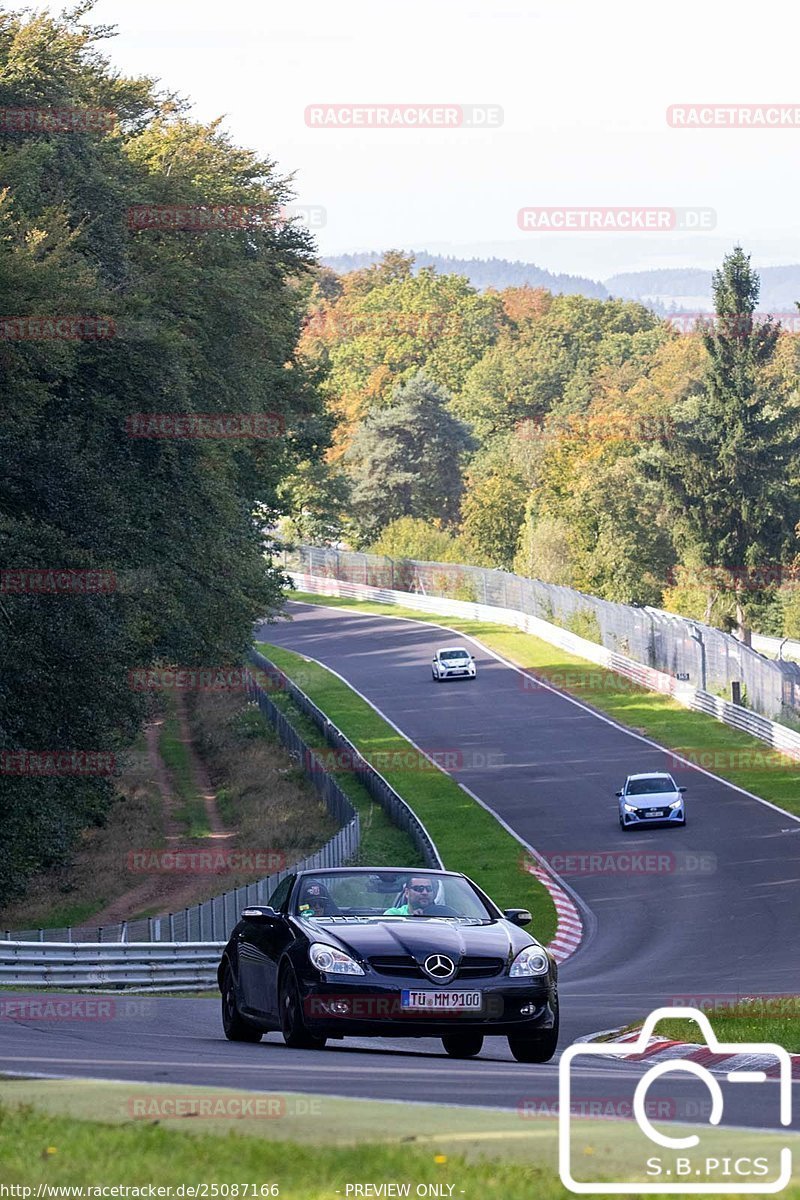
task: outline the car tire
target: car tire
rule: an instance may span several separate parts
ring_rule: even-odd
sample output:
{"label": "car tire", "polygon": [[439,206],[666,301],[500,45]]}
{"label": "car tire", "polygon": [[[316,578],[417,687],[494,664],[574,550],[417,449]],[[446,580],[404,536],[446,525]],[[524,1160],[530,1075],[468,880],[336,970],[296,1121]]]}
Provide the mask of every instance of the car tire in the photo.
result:
{"label": "car tire", "polygon": [[556,1051],[559,1033],[559,1021],[557,1010],[554,1027],[535,1036],[523,1036],[509,1035],[507,1040],[512,1055],[518,1062],[529,1063],[544,1063],[551,1060]]}
{"label": "car tire", "polygon": [[439,682],[439,678],[437,674],[436,673],[432,671],[432,678],[433,682]]}
{"label": "car tire", "polygon": [[480,1034],[452,1034],[442,1037],[444,1049],[449,1056],[456,1058],[470,1058],[479,1054],[483,1048],[484,1036]]}
{"label": "car tire", "polygon": [[286,969],[282,975],[279,990],[279,1007],[282,1037],[287,1046],[294,1049],[323,1049],[326,1043],[326,1037],[312,1034],[304,1024],[299,990],[295,976],[291,969]]}
{"label": "car tire", "polygon": [[222,980],[221,997],[222,1022],[225,1035],[228,1040],[239,1042],[257,1043],[261,1041],[263,1032],[247,1022],[240,1014],[236,999],[235,986],[230,966],[226,964]]}

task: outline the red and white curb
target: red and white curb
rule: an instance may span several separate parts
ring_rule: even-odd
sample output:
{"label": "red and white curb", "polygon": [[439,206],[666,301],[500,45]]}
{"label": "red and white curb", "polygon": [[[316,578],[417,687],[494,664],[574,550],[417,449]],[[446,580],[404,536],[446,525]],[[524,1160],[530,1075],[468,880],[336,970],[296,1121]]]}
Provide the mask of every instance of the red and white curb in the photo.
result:
{"label": "red and white curb", "polygon": [[[767,1078],[776,1079],[780,1078],[780,1066],[773,1055],[717,1053],[702,1045],[682,1042],[654,1036],[648,1039],[647,1047],[642,1051],[635,1053],[625,1053],[621,1047],[619,1055],[609,1052],[608,1057],[618,1058],[633,1063],[646,1062],[650,1064],[677,1059],[693,1062],[711,1071],[726,1074],[731,1071],[763,1071]],[[627,1043],[636,1042],[642,1031],[636,1031],[611,1038],[609,1042],[618,1043],[622,1047]],[[800,1054],[790,1055],[793,1081],[800,1079]],[[594,1042],[599,1036],[595,1034],[577,1039],[582,1042]]]}
{"label": "red and white curb", "polygon": [[547,889],[553,901],[557,915],[557,929],[554,937],[547,947],[557,961],[561,963],[571,956],[579,947],[583,934],[583,925],[578,908],[564,889],[560,887],[548,873],[539,867],[531,864],[526,869]]}

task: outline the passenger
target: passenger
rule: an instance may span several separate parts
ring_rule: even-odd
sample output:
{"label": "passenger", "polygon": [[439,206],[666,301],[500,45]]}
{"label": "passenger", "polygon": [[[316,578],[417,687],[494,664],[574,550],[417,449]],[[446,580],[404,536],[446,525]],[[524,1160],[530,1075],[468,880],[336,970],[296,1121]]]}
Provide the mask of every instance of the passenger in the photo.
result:
{"label": "passenger", "polygon": [[333,902],[327,889],[319,880],[309,880],[303,886],[298,907],[298,912],[301,917],[308,918],[333,915],[338,911],[337,907]]}

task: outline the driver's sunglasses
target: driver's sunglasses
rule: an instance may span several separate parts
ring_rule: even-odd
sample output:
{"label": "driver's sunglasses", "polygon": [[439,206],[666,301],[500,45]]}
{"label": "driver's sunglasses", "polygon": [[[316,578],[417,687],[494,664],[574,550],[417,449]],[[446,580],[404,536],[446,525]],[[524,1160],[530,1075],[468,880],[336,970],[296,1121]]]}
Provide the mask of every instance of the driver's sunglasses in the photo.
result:
{"label": "driver's sunglasses", "polygon": [[426,885],[414,885],[409,885],[409,890],[422,893],[432,893],[434,889],[432,886]]}

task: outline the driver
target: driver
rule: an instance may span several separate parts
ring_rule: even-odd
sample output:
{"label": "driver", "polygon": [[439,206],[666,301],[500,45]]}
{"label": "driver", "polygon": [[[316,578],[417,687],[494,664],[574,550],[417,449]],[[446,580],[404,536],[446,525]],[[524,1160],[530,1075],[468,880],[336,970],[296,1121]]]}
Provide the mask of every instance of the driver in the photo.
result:
{"label": "driver", "polygon": [[403,903],[385,910],[383,915],[416,916],[449,916],[454,917],[459,915],[456,910],[448,906],[434,903],[437,886],[428,875],[415,875],[408,880],[403,889],[402,899]]}

